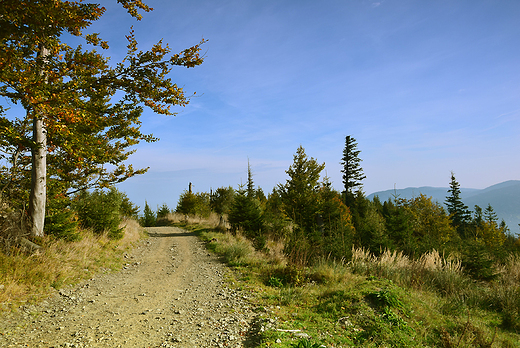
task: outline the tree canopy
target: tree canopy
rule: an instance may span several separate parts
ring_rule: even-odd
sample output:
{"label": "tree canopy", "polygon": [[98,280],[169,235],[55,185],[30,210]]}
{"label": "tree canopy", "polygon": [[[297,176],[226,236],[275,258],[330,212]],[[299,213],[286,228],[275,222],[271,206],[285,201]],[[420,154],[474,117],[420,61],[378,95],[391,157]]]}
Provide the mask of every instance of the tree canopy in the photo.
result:
{"label": "tree canopy", "polygon": [[[5,165],[1,167],[2,194],[14,197],[27,197],[28,181],[32,183],[31,192],[38,191],[43,201],[29,211],[35,224],[44,215],[47,179],[55,181],[56,193],[65,194],[91,187],[105,187],[125,180],[134,175],[144,173],[147,168],[137,169],[124,163],[134,151],[131,147],[142,141],[156,141],[153,135],[140,133],[140,116],[146,106],[158,114],[173,115],[172,106],[184,106],[190,101],[183,89],[177,86],[169,76],[173,66],[193,67],[201,64],[200,46],[204,41],[173,55],[168,45],[160,41],[147,51],[140,51],[132,30],[127,37],[127,55],[121,62],[111,66],[107,58],[97,48],[106,49],[109,45],[96,33],[85,34],[83,30],[101,17],[105,9],[96,4],[74,1],[18,1],[1,1],[0,13],[0,94],[8,104],[0,106],[0,152]],[[141,18],[139,10],[148,11],[152,10],[139,0],[118,0],[136,20]],[[61,39],[65,32],[81,38],[93,48],[71,47]],[[26,114],[20,115],[8,109],[10,104],[23,106]],[[41,234],[44,226],[38,226],[33,234]],[[26,174],[33,170],[32,179]],[[42,168],[36,174],[34,168]],[[31,203],[37,198],[30,196]]]}

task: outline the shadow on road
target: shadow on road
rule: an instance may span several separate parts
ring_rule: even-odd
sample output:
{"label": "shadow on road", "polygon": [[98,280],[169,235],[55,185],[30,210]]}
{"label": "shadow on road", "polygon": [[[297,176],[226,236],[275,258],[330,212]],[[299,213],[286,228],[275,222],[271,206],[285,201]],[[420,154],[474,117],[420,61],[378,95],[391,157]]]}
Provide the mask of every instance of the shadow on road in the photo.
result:
{"label": "shadow on road", "polygon": [[166,237],[177,237],[192,236],[196,236],[196,233],[192,232],[188,232],[172,233],[162,233],[150,232],[146,231],[147,235],[151,237],[157,238]]}

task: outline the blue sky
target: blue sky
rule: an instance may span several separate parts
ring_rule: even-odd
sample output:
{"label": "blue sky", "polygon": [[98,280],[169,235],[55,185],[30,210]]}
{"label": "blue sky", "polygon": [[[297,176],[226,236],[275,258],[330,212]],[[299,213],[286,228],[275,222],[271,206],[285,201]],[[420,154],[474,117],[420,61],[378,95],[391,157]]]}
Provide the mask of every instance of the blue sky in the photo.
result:
{"label": "blue sky", "polygon": [[205,192],[224,186],[236,186],[247,181],[247,165],[249,159],[256,184],[267,194],[279,183],[285,182],[287,170],[299,145],[304,147],[308,155],[326,164],[326,172],[336,189],[342,190],[340,162],[346,135],[356,137],[365,174],[364,191],[368,194],[381,190],[414,186],[448,186],[452,170],[463,188],[484,188],[503,181],[520,178],[519,144],[520,118],[520,1],[455,1],[347,0],[337,1],[275,0],[252,1],[244,0],[147,0],[153,10],[138,23],[113,2],[103,1],[107,13],[92,28],[111,44],[108,54],[116,62],[125,52],[125,35],[133,24],[141,49],[146,49],[161,38],[175,51],[180,51],[204,39],[205,63],[193,69],[175,68],[171,77],[189,93],[197,92],[187,107],[178,108],[176,117],[158,116],[149,111],[144,112],[142,130],[160,138],[160,142],[139,145],[129,161],[137,167],[151,167],[147,174],[130,179],[117,186],[142,208],[146,199],[152,208],[163,203],[174,209],[182,192],[192,181],[195,191]]}

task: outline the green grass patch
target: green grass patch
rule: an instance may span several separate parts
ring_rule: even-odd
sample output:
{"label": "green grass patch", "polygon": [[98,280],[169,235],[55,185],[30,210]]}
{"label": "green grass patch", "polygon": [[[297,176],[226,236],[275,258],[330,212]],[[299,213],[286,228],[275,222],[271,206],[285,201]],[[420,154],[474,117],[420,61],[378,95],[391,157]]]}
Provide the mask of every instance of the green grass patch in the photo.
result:
{"label": "green grass patch", "polygon": [[256,308],[263,328],[260,332],[258,347],[426,347],[519,347],[520,333],[517,328],[518,288],[517,283],[497,282],[491,284],[479,284],[469,281],[456,269],[447,262],[434,269],[426,258],[418,261],[399,259],[398,255],[384,260],[373,258],[357,259],[357,263],[336,262],[324,260],[309,268],[297,268],[280,259],[273,260],[274,253],[268,248],[264,254],[256,252],[250,242],[241,237],[205,229],[198,234],[207,244],[207,248],[220,255],[234,270],[230,285],[245,289],[252,294],[251,301]]}

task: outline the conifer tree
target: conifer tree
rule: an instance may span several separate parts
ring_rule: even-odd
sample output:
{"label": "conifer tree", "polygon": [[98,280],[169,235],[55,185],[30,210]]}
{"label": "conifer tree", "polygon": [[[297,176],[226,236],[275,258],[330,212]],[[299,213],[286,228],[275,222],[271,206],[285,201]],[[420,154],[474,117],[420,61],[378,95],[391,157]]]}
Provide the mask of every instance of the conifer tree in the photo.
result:
{"label": "conifer tree", "polygon": [[152,227],[156,225],[156,215],[149,206],[147,202],[145,200],[145,206],[143,212],[143,218],[141,219],[141,223],[143,227]]}
{"label": "conifer tree", "polygon": [[473,222],[476,228],[478,228],[482,227],[483,219],[483,213],[482,209],[479,205],[475,205],[474,208],[474,215]]}
{"label": "conifer tree", "polygon": [[260,250],[265,247],[266,240],[263,231],[263,215],[260,203],[256,198],[249,196],[247,190],[244,190],[243,186],[240,186],[236,194],[230,210],[228,218],[234,232],[235,231],[240,230],[246,237],[252,241],[256,249]]}
{"label": "conifer tree", "polygon": [[253,175],[252,173],[250,163],[248,158],[248,169],[247,188],[247,196],[250,198],[254,197],[254,188]]}
{"label": "conifer tree", "polygon": [[278,189],[284,208],[285,213],[295,223],[303,229],[310,229],[315,222],[315,216],[317,209],[317,194],[319,186],[320,173],[325,169],[325,164],[318,163],[316,159],[307,157],[304,148],[300,145],[294,157],[294,161],[290,168],[286,171],[289,177],[284,185],[279,184]]}
{"label": "conifer tree", "polygon": [[319,164],[313,157],[309,158],[306,154],[304,148],[300,145],[294,157],[294,162],[286,172],[289,177],[284,185],[279,184],[278,189],[284,212],[288,218],[292,221],[293,227],[288,239],[285,251],[293,263],[306,264],[316,251],[316,246],[313,242],[317,242],[317,224],[316,220],[319,214],[319,196],[318,192],[320,187],[319,181],[321,173],[325,167],[325,164]]}
{"label": "conifer tree", "polygon": [[168,217],[169,213],[170,215],[170,210],[166,203],[164,203],[159,207],[158,208],[156,214],[156,226],[162,226],[167,225],[169,224]]}
{"label": "conifer tree", "polygon": [[349,208],[345,205],[339,192],[333,189],[328,177],[324,177],[318,193],[319,201],[319,215],[317,220],[318,224],[317,228],[321,235],[319,237],[317,241],[313,241],[316,250],[321,244],[321,248],[315,252],[320,252],[322,256],[326,255],[331,258],[338,260],[344,258],[351,253],[352,247],[352,241],[354,234],[354,229]]}
{"label": "conifer tree", "polygon": [[343,156],[341,162],[342,167],[344,189],[344,193],[349,197],[353,197],[355,192],[361,189],[362,185],[361,181],[366,178],[360,165],[361,159],[359,158],[360,150],[357,150],[357,143],[355,139],[348,134],[345,141],[345,147],[343,151]]}
{"label": "conifer tree", "polygon": [[491,224],[497,225],[498,223],[498,217],[493,208],[489,203],[484,212],[484,217],[487,222]]}
{"label": "conifer tree", "polygon": [[228,214],[233,203],[235,194],[235,191],[232,186],[227,187],[221,187],[215,190],[215,192],[211,195],[210,200],[211,209],[216,213],[220,215]]}
{"label": "conifer tree", "polygon": [[455,176],[453,172],[451,172],[451,178],[450,187],[448,191],[450,195],[446,197],[445,205],[446,205],[452,224],[457,230],[459,234],[463,237],[465,236],[468,223],[470,222],[471,216],[467,206],[463,202],[460,196],[461,192],[460,185],[456,180]]}
{"label": "conifer tree", "polygon": [[266,233],[273,239],[282,239],[286,236],[288,231],[288,227],[290,223],[285,213],[284,212],[282,200],[278,190],[275,186],[272,191],[269,195],[265,203],[264,220],[264,224],[266,229]]}

